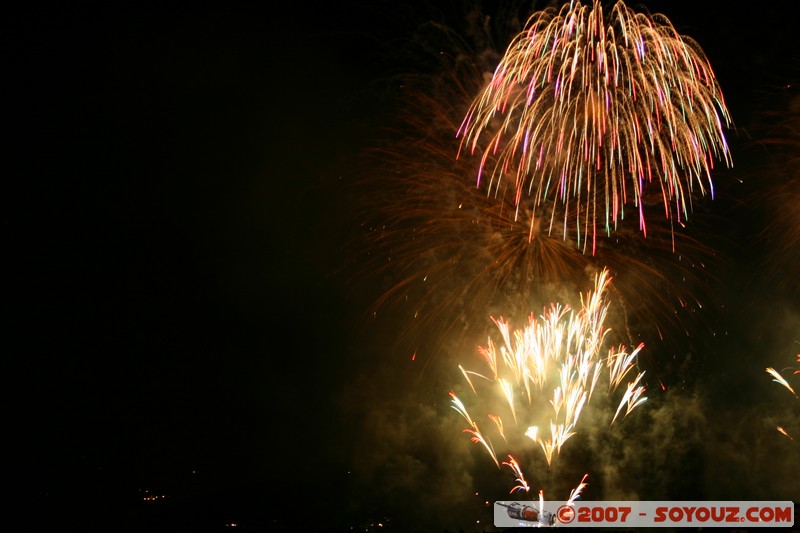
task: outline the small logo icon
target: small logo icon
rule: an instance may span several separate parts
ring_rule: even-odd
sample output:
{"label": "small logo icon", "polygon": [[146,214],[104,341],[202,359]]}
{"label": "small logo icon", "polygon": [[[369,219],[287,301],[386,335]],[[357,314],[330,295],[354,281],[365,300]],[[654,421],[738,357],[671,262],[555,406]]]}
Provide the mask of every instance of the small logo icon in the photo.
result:
{"label": "small logo icon", "polygon": [[573,507],[566,505],[561,505],[558,509],[556,514],[557,518],[560,523],[568,524],[572,522],[575,518],[575,511]]}

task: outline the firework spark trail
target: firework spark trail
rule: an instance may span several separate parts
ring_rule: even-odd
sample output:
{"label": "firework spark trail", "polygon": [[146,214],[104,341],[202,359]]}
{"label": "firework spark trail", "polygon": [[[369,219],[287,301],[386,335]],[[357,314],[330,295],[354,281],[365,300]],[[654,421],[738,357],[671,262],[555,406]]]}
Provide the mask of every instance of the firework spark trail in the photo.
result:
{"label": "firework spark trail", "polygon": [[[579,498],[583,490],[588,484],[585,480],[589,477],[587,472],[582,478],[578,485],[573,489],[570,492],[566,505],[570,506],[574,506],[575,501]],[[505,463],[503,464],[508,464],[521,479],[522,476],[518,463],[509,454],[509,457],[513,464]],[[545,511],[544,490],[539,489],[539,509],[541,513]],[[525,482],[524,490],[528,491],[530,489]],[[513,493],[518,487],[515,487],[511,492]],[[524,483],[523,479],[520,484]]]}
{"label": "firework spark trail", "polygon": [[[783,386],[791,392],[796,398],[800,398],[795,391],[790,385],[786,379],[777,371],[771,367],[767,367],[766,370],[767,373],[773,376],[773,380]],[[800,374],[800,367],[794,369],[793,375]],[[800,365],[800,353],[797,353],[797,361]]]}
{"label": "firework spark trail", "polygon": [[471,434],[471,441],[475,443],[479,443],[484,446],[499,468],[500,465],[493,448],[491,444],[483,435],[479,429],[477,424],[471,418],[462,402],[451,392],[450,394],[452,398],[453,408],[461,414],[467,421],[470,425],[472,429],[465,429],[464,432]]}
{"label": "firework spark trail", "polygon": [[[607,357],[602,356],[604,343],[611,331],[604,326],[608,305],[603,296],[612,280],[606,269],[595,277],[595,290],[581,296],[581,306],[578,311],[555,303],[536,320],[531,313],[528,327],[512,333],[509,323],[501,318],[493,319],[503,340],[498,346],[490,337],[486,347],[478,347],[481,358],[491,371],[491,377],[467,371],[459,366],[478,402],[485,397],[468,376],[480,375],[484,384],[495,390],[486,396],[491,412],[486,413],[507,445],[517,444],[513,436],[524,435],[541,447],[546,461],[549,466],[567,440],[577,434],[577,425],[584,407],[589,401],[603,369],[608,371],[609,395],[613,393],[633,366],[635,357],[644,346],[639,346],[629,354],[622,345],[609,349]],[[625,407],[625,416],[647,399],[642,395],[645,390],[640,384],[645,372],[641,372],[629,383],[612,420],[612,424]],[[500,466],[495,450],[478,428],[463,402],[451,391],[452,405],[469,423],[473,442],[482,443],[496,464]],[[509,454],[510,462],[503,462],[514,471],[518,483],[512,491],[527,487],[518,461]],[[549,435],[543,439],[539,427],[542,413],[550,412]],[[500,410],[513,420],[510,428],[504,425]],[[492,404],[492,397],[503,399],[500,403]]]}
{"label": "firework spark trail", "polygon": [[777,431],[789,438],[789,439],[794,440],[794,438],[790,435],[788,433],[785,429],[780,426],[776,426]]}
{"label": "firework spark trail", "polygon": [[617,387],[625,376],[634,365],[633,363],[640,350],[644,348],[644,344],[640,343],[630,354],[627,355],[625,346],[621,345],[618,348],[610,350],[607,360],[607,364],[609,368],[610,374],[609,386],[611,390]]}
{"label": "firework spark trail", "polygon": [[508,462],[503,462],[503,464],[509,466],[512,470],[516,476],[516,480],[518,484],[511,489],[510,493],[517,491],[522,491],[529,492],[530,487],[525,479],[520,467],[518,463],[514,457],[508,454],[509,460]]}
{"label": "firework spark trail", "polygon": [[[785,387],[796,399],[800,399],[800,397],[786,379],[782,376],[780,372],[771,367],[767,367],[764,371],[773,377],[773,381]],[[777,431],[792,440],[794,439],[784,428],[778,425],[776,427]],[[800,367],[794,369],[793,375],[800,374]],[[800,363],[800,354],[797,354],[797,362]]]}
{"label": "firework spark trail", "polygon": [[[488,194],[500,195],[506,179],[510,179],[518,214],[524,192],[533,198],[533,211],[561,203],[564,232],[571,223],[585,251],[589,236],[595,254],[598,220],[608,236],[624,217],[624,206],[632,203],[639,215],[639,228],[646,236],[645,209],[647,187],[654,181],[667,220],[679,223],[688,217],[694,191],[713,197],[711,174],[715,158],[733,164],[723,130],[732,122],[714,72],[699,45],[688,37],[680,36],[666,17],[635,13],[618,0],[606,19],[599,0],[590,7],[574,1],[557,10],[550,8],[531,14],[524,30],[511,41],[490,82],[474,100],[459,129],[459,155],[481,151],[478,184],[489,174]],[[556,209],[552,209],[548,234],[553,230]],[[534,236],[534,223],[532,219],[529,240]]]}
{"label": "firework spark trail", "polygon": [[765,371],[774,377],[773,381],[774,381],[780,384],[790,391],[797,398],[797,394],[794,390],[786,380],[786,379],[782,377],[780,373],[773,368],[767,367]]}
{"label": "firework spark trail", "polygon": [[633,409],[646,400],[646,398],[641,395],[645,392],[644,386],[637,386],[644,373],[640,373],[633,382],[629,383],[625,393],[612,420],[612,425],[622,409],[624,405],[626,408],[625,416],[627,416]]}
{"label": "firework spark trail", "polygon": [[585,474],[582,479],[578,486],[574,489],[571,492],[568,499],[567,505],[574,502],[579,497],[583,490],[588,484],[585,480],[588,478],[588,474]]}

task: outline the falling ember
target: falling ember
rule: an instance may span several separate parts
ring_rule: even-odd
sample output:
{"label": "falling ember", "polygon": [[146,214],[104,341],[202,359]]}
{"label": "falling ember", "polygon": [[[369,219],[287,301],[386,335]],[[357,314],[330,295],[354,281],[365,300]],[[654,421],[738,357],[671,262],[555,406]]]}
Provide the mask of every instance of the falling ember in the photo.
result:
{"label": "falling ember", "polygon": [[774,368],[768,367],[765,371],[774,377],[773,381],[774,381],[782,385],[786,388],[797,398],[797,394],[790,385]]}
{"label": "falling ember", "polygon": [[[792,387],[788,382],[778,371],[771,367],[766,367],[766,372],[773,377],[773,381],[785,387],[796,399],[800,398]],[[791,440],[795,440],[782,426],[776,426],[776,430]],[[793,375],[800,373],[800,369],[794,369]],[[798,354],[798,362],[800,362],[800,354]]]}
{"label": "falling ember", "polygon": [[479,429],[477,424],[471,418],[462,402],[458,399],[454,393],[450,391],[451,400],[453,404],[453,408],[457,410],[472,427],[463,431],[470,434],[472,434],[471,441],[475,443],[479,443],[483,445],[493,459],[496,465],[500,468],[500,464],[496,456],[493,448],[491,444],[483,435]]}
{"label": "falling ember", "polygon": [[528,492],[530,488],[527,482],[524,477],[517,461],[512,457],[514,456],[509,455],[509,462],[503,462],[503,464],[509,466],[512,470],[516,477],[517,485],[510,490],[510,494],[516,491],[523,491]]}

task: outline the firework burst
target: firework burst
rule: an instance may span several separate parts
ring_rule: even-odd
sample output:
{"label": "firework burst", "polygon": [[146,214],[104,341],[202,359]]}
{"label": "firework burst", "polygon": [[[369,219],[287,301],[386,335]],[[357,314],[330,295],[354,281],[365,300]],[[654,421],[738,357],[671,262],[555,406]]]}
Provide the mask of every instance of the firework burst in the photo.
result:
{"label": "firework burst", "polygon": [[[539,446],[549,467],[565,444],[578,433],[581,414],[591,401],[600,379],[604,376],[606,392],[611,397],[624,381],[628,383],[609,425],[628,414],[646,400],[641,371],[632,374],[641,345],[630,351],[623,345],[608,347],[607,342],[611,330],[605,326],[609,305],[606,300],[611,278],[605,269],[596,276],[594,290],[582,295],[580,310],[554,303],[537,318],[531,314],[526,328],[512,332],[510,323],[501,318],[493,320],[500,334],[498,343],[490,337],[486,346],[477,348],[485,367],[482,371],[470,371],[460,367],[474,400],[485,412],[491,434],[484,431],[455,392],[450,392],[452,405],[470,425],[464,431],[470,434],[473,442],[480,443],[499,468],[497,445],[506,448]],[[517,483],[512,491],[529,489],[518,460],[508,453],[509,461],[501,463],[513,470]]]}
{"label": "firework burst", "polygon": [[[423,38],[413,42],[422,46],[419,73],[387,78],[379,94],[391,95],[392,109],[400,111],[386,121],[392,125],[375,136],[375,144],[360,155],[356,179],[349,191],[352,196],[350,219],[357,218],[358,232],[347,255],[355,272],[355,282],[379,283],[372,313],[399,308],[405,317],[392,317],[401,350],[426,366],[439,353],[474,345],[486,336],[485,316],[502,314],[517,323],[525,319],[532,302],[563,297],[568,299],[605,267],[615,278],[615,313],[625,315],[614,321],[639,335],[628,335],[628,344],[667,342],[676,353],[687,353],[682,341],[709,329],[702,318],[713,305],[714,272],[721,258],[692,231],[703,218],[699,212],[692,227],[676,226],[676,220],[661,219],[648,225],[647,238],[637,229],[622,225],[612,235],[596,239],[593,253],[586,253],[573,240],[549,231],[560,210],[556,202],[535,206],[515,202],[515,195],[495,195],[487,182],[476,185],[473,178],[479,170],[479,161],[466,157],[456,158],[461,141],[456,134],[475,97],[487,84],[500,58],[485,19],[473,16],[474,26],[463,34],[480,35],[475,46],[447,25],[426,25]],[[675,378],[667,363],[650,360],[665,383]]]}
{"label": "firework burst", "polygon": [[558,10],[550,8],[535,12],[507,49],[488,84],[473,101],[459,129],[462,153],[480,154],[477,184],[487,181],[487,194],[497,196],[512,195],[514,206],[523,210],[523,197],[529,196],[528,209],[532,212],[530,241],[534,239],[538,224],[581,243],[595,253],[599,231],[609,236],[624,217],[626,204],[638,214],[639,229],[646,234],[645,211],[651,203],[661,204],[665,219],[680,224],[690,213],[693,193],[714,195],[711,174],[716,159],[733,164],[723,130],[732,122],[713,71],[700,46],[691,38],[679,35],[666,16],[636,13],[619,0],[606,16],[599,0],[589,6],[573,1]]}

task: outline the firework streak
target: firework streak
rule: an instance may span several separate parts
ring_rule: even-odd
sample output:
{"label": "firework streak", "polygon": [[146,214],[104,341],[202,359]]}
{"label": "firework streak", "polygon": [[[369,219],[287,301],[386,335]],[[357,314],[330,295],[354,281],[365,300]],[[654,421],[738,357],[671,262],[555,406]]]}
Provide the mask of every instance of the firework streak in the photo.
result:
{"label": "firework streak", "polygon": [[[556,11],[553,7],[532,14],[523,30],[511,42],[487,86],[476,96],[457,133],[462,143],[458,154],[482,152],[478,174],[478,185],[488,175],[490,197],[512,194],[518,211],[524,195],[529,195],[534,216],[544,212],[551,232],[559,223],[564,236],[574,229],[578,243],[586,248],[589,238],[594,253],[598,225],[609,236],[624,217],[624,206],[632,204],[638,213],[639,229],[646,235],[645,208],[648,203],[659,204],[669,222],[681,223],[689,216],[693,191],[713,197],[712,171],[715,158],[733,164],[722,129],[732,123],[716,77],[700,46],[692,39],[679,35],[668,19],[661,15],[649,16],[631,11],[621,0],[612,7],[607,18],[598,0],[590,7],[574,1]],[[531,240],[536,234],[531,221]]]}
{"label": "firework streak", "polygon": [[[608,308],[603,296],[611,281],[606,269],[596,275],[594,291],[581,295],[581,307],[578,311],[555,303],[537,319],[531,313],[528,326],[511,334],[510,324],[501,318],[493,319],[503,341],[498,345],[489,337],[487,346],[477,348],[485,367],[482,373],[459,367],[476,400],[490,406],[486,417],[491,423],[493,439],[509,444],[516,443],[516,437],[524,436],[540,446],[548,465],[569,438],[574,437],[583,407],[589,403],[601,377],[607,375],[607,393],[612,395],[628,376],[643,345],[630,352],[623,346],[604,348],[610,330],[603,327]],[[626,416],[646,399],[641,382],[645,372],[640,372],[627,384],[610,423]],[[451,391],[452,407],[462,415],[469,425],[464,431],[471,435],[471,440],[482,445],[497,465],[501,467],[495,446],[471,416],[463,402]],[[501,463],[512,469],[518,482],[512,490],[530,490],[518,462],[512,455],[508,455],[509,461]],[[540,429],[541,419],[548,418],[549,433]]]}
{"label": "firework streak", "polygon": [[[780,373],[780,372],[771,367],[766,367],[766,372],[773,377],[773,381],[783,386],[796,398],[800,398],[797,393],[788,382]],[[793,440],[795,439],[781,426],[776,426],[777,431],[789,438]],[[800,366],[793,371],[794,375],[800,374]],[[797,354],[797,361],[800,365],[800,354]]]}

